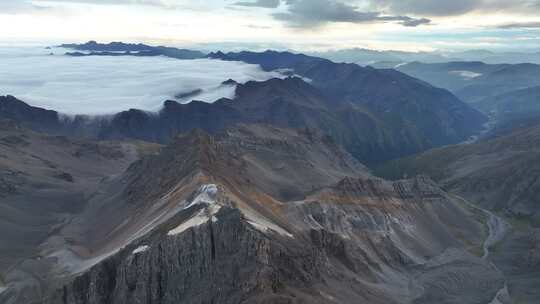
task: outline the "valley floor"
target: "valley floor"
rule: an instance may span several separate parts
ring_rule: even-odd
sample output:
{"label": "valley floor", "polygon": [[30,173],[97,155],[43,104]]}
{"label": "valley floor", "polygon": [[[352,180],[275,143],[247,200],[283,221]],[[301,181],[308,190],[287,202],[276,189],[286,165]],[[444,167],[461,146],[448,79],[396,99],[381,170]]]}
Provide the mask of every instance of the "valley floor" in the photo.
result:
{"label": "valley floor", "polygon": [[483,254],[482,258],[490,261],[503,273],[506,280],[505,286],[500,290],[489,304],[526,303],[535,303],[540,297],[540,290],[535,287],[540,286],[540,272],[538,268],[534,266],[539,264],[540,258],[540,254],[538,242],[540,239],[540,229],[535,229],[527,222],[521,221],[511,218],[506,218],[491,211],[479,207],[469,202],[462,197],[456,196],[458,199],[474,208],[483,212],[487,215],[486,225],[488,229],[488,235],[483,245]]}

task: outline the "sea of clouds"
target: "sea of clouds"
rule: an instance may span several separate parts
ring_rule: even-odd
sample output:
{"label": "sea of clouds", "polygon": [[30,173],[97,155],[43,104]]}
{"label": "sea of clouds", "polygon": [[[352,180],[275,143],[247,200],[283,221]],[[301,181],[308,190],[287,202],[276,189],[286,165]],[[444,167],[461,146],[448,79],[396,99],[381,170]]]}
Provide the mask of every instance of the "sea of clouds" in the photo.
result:
{"label": "sea of clouds", "polygon": [[12,95],[32,105],[55,110],[65,114],[110,114],[133,108],[150,111],[158,111],[166,99],[173,99],[177,96],[198,90],[202,90],[201,94],[177,101],[188,102],[192,99],[208,102],[212,102],[223,97],[234,98],[235,86],[222,85],[223,80],[232,79],[242,84],[250,80],[262,81],[275,77],[284,77],[276,72],[265,72],[257,65],[208,59],[182,60],[163,57],[104,56],[76,57],[65,56],[66,49],[46,49],[42,47],[0,47],[0,95]]}

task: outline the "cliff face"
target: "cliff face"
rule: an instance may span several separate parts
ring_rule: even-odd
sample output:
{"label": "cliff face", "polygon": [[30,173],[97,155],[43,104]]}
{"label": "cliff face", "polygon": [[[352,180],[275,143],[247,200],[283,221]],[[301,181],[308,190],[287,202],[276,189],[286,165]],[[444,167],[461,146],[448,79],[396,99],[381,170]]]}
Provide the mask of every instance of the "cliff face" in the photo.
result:
{"label": "cliff face", "polygon": [[[137,252],[137,245],[129,246],[118,254],[96,266],[59,292],[50,302],[55,303],[229,303],[277,303],[289,301],[294,289],[308,287],[309,282],[320,279],[323,261],[322,256],[312,248],[307,250],[296,243],[286,239],[274,240],[258,231],[241,218],[241,213],[234,209],[224,208],[211,220],[177,235],[171,235],[155,233],[140,243],[147,250]],[[314,299],[321,295],[313,295]]]}
{"label": "cliff face", "polygon": [[[470,210],[459,205],[428,179],[420,177],[408,181],[389,182],[373,177],[347,154],[323,136],[265,126],[242,126],[215,137],[198,131],[183,137],[157,155],[148,157],[134,164],[120,180],[122,187],[104,195],[117,198],[105,207],[109,212],[100,212],[102,236],[91,229],[86,232],[94,238],[94,251],[101,254],[111,247],[117,248],[100,261],[89,255],[91,266],[71,274],[73,280],[47,298],[46,303],[355,303],[362,301],[374,303],[481,303],[490,301],[503,284],[502,278],[495,268],[468,252],[475,252],[485,236],[481,225]],[[91,216],[76,223],[90,227],[97,225]],[[72,231],[68,228],[61,232],[67,236]],[[155,172],[161,172],[161,179],[156,178]]]}

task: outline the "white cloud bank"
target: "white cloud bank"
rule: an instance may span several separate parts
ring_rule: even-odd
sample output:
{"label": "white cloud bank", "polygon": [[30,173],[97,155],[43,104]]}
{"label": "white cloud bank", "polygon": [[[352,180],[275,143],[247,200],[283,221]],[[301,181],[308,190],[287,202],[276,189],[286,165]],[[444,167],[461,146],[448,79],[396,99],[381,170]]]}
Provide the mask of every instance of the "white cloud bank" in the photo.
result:
{"label": "white cloud bank", "polygon": [[[65,51],[60,49],[48,50],[41,48],[16,48],[2,47],[0,51],[0,95],[12,95],[32,105],[55,110],[67,114],[110,114],[133,108],[151,111],[158,111],[166,99],[173,99],[177,95],[201,89],[203,93],[190,98],[208,102],[212,102],[223,97],[234,98],[234,86],[221,86],[222,82],[230,78],[242,83],[251,80],[266,80],[273,77],[283,77],[279,74],[264,72],[256,65],[207,59],[181,60],[163,57],[102,56],[80,57],[63,56]],[[56,55],[49,55],[51,51]]]}

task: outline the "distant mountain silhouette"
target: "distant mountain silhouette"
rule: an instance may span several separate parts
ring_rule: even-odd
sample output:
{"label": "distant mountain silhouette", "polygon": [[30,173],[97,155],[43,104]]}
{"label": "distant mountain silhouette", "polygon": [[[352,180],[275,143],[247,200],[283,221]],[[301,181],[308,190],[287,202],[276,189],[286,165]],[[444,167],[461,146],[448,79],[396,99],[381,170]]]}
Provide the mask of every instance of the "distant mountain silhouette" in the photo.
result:
{"label": "distant mountain silhouette", "polygon": [[452,62],[446,63],[428,64],[417,62],[407,64],[396,67],[400,71],[428,82],[436,86],[450,90],[464,101],[472,103],[512,91],[540,85],[540,65],[527,63],[521,64],[486,64],[482,62]]}
{"label": "distant mountain silhouette", "polygon": [[206,55],[199,51],[161,46],[152,46],[144,44],[134,44],[119,42],[113,42],[106,44],[98,43],[95,41],[90,41],[83,44],[62,44],[60,47],[76,50],[78,52],[67,52],[66,55],[71,56],[140,56],[164,56],[179,59],[193,59],[202,58]]}

